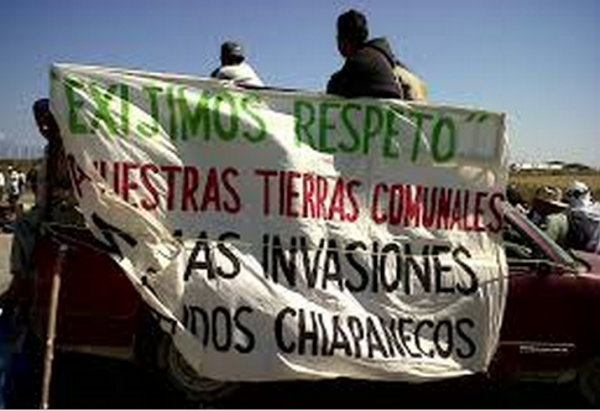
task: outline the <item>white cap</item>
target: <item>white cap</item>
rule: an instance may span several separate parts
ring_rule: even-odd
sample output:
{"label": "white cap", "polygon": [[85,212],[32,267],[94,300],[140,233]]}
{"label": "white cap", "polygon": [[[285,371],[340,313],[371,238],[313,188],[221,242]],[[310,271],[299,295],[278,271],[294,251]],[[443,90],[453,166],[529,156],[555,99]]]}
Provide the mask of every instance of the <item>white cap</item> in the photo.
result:
{"label": "white cap", "polygon": [[565,191],[565,198],[569,203],[571,207],[577,207],[584,206],[588,205],[592,203],[591,195],[589,187],[585,183],[578,181],[574,181]]}

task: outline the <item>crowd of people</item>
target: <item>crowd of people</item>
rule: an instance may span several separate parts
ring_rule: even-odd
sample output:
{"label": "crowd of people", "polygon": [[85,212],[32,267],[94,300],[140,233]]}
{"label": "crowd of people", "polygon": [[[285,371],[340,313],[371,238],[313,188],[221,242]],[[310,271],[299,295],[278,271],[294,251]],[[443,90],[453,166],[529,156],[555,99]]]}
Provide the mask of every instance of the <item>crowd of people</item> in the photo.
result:
{"label": "crowd of people", "polygon": [[565,248],[570,248],[595,253],[600,253],[600,203],[594,200],[590,189],[584,182],[574,180],[563,192],[559,187],[545,185],[538,188],[532,201],[528,205],[523,199],[517,186],[511,184],[507,189],[507,200],[520,211],[526,214],[529,219],[547,233],[552,239]]}
{"label": "crowd of people", "polygon": [[[341,69],[331,75],[326,88],[327,93],[350,98],[361,97],[392,98],[416,101],[427,101],[427,86],[418,76],[409,70],[395,55],[390,44],[385,37],[369,39],[369,29],[366,15],[352,8],[338,16],[336,28],[337,50],[345,60]],[[600,253],[600,203],[593,201],[589,187],[582,182],[574,181],[563,194],[559,187],[543,186],[538,189],[530,205],[526,204],[521,197],[518,188],[513,184],[507,188],[507,199],[559,244],[565,247]],[[221,66],[213,71],[210,77],[230,81],[243,86],[264,86],[256,71],[245,61],[245,57],[241,44],[229,41],[224,43],[221,48]]]}

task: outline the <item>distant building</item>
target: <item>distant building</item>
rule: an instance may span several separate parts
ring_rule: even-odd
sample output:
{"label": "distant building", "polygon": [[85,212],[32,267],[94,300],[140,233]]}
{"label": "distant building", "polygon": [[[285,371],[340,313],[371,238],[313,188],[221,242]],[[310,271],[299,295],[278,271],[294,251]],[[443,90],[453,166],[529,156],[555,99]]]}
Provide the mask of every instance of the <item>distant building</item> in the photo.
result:
{"label": "distant building", "polygon": [[529,163],[515,163],[511,164],[510,169],[512,171],[559,171],[565,169],[565,163],[560,161],[547,161],[549,162]]}
{"label": "distant building", "polygon": [[562,161],[547,161],[549,162],[529,163],[525,162],[519,163],[512,163],[509,168],[511,172],[528,171],[549,171],[578,172],[593,172],[597,171],[592,167],[579,163],[566,163]]}

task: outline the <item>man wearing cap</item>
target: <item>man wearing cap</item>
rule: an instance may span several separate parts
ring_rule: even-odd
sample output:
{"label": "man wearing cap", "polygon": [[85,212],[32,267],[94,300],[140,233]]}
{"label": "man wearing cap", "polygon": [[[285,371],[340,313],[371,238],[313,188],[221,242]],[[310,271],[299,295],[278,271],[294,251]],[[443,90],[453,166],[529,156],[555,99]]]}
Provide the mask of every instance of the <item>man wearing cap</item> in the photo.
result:
{"label": "man wearing cap", "polygon": [[562,246],[567,246],[568,239],[569,225],[566,212],[568,205],[561,201],[562,193],[559,188],[550,186],[543,186],[538,189],[532,202],[531,209],[528,216],[532,221],[541,228],[556,242]]}
{"label": "man wearing cap", "polygon": [[220,57],[221,65],[211,73],[211,77],[224,80],[231,80],[236,84],[262,87],[264,84],[251,66],[245,62],[245,56],[242,47],[237,43],[229,41],[222,44]]}
{"label": "man wearing cap", "polygon": [[573,248],[594,253],[600,253],[600,203],[593,201],[589,187],[584,183],[579,181],[575,181],[565,190],[565,198],[569,205],[569,209],[567,213],[570,225],[569,238],[571,244]]}

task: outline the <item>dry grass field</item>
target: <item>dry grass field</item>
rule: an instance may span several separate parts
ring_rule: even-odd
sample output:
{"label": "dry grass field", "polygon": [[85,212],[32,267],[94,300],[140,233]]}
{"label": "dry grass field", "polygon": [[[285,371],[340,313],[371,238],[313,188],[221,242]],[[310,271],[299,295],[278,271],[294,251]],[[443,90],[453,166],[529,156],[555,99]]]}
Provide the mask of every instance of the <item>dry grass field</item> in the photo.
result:
{"label": "dry grass field", "polygon": [[595,200],[600,200],[600,172],[572,173],[568,174],[549,172],[544,173],[540,172],[535,173],[531,172],[522,172],[514,173],[510,174],[509,182],[517,185],[520,189],[525,201],[530,202],[534,195],[537,188],[543,185],[549,185],[558,187],[563,191],[575,180],[583,182],[589,186],[592,192]]}

